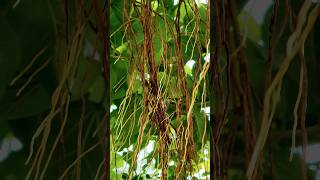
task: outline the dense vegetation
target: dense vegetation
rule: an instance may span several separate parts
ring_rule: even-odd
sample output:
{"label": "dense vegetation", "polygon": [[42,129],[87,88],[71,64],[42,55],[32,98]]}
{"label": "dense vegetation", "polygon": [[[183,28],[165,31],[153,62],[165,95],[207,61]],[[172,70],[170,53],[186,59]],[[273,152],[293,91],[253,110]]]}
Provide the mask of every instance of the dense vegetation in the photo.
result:
{"label": "dense vegetation", "polygon": [[195,1],[185,2],[180,1],[174,6],[172,2],[156,1],[113,1],[111,5],[111,17],[123,17],[111,22],[111,73],[116,75],[111,77],[112,101],[118,109],[112,112],[111,121],[113,145],[111,152],[117,152],[125,150],[131,145],[133,145],[132,151],[127,151],[121,156],[111,153],[111,157],[116,161],[114,166],[120,167],[124,163],[128,163],[129,168],[125,174],[129,179],[134,176],[143,178],[147,176],[162,179],[184,179],[188,176],[192,176],[200,171],[209,174],[209,127],[208,118],[204,110],[209,104],[207,93],[207,74],[209,67],[209,10],[206,4],[202,4]]}
{"label": "dense vegetation", "polygon": [[196,0],[113,0],[109,1],[97,0],[33,0],[9,1],[0,1],[0,179],[106,179],[110,172],[110,179],[207,179],[211,178],[222,179],[314,179],[317,164],[307,152],[308,148],[320,142],[319,126],[320,84],[318,79],[320,50],[320,4],[310,1],[274,0],[261,22],[257,22],[253,13],[255,1],[239,0],[208,1]]}

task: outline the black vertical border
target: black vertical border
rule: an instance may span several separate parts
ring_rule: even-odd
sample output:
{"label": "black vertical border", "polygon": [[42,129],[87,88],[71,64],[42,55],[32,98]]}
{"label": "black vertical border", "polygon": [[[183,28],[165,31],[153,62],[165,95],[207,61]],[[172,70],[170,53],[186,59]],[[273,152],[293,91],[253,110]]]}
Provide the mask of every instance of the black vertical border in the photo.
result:
{"label": "black vertical border", "polygon": [[110,5],[110,1],[112,0],[106,0],[105,3],[104,7],[105,11],[105,33],[103,33],[105,46],[104,45],[105,51],[105,56],[104,60],[105,60],[103,64],[104,68],[105,79],[106,83],[105,87],[106,93],[106,144],[106,151],[105,164],[106,168],[105,179],[109,180],[110,178],[110,75],[111,77],[110,70]]}
{"label": "black vertical border", "polygon": [[98,32],[97,33],[98,38],[100,38],[103,46],[102,53],[102,67],[103,71],[102,73],[104,81],[104,96],[102,104],[103,104],[105,112],[102,120],[106,122],[105,126],[106,132],[105,138],[102,139],[105,141],[105,153],[104,164],[105,168],[104,179],[110,179],[110,74],[110,39],[109,35],[110,27],[110,0],[106,0],[104,3],[104,8],[103,6],[102,11],[99,6],[99,0],[93,0],[93,8],[95,12],[97,23]]}
{"label": "black vertical border", "polygon": [[214,160],[213,157],[213,105],[212,101],[213,99],[213,62],[212,64],[213,60],[213,34],[212,30],[213,26],[213,16],[214,18],[213,8],[214,0],[210,0],[210,7],[209,5],[210,11],[210,21],[209,19],[210,27],[210,51],[209,49],[210,54],[210,58],[209,75],[209,86],[210,92],[209,96],[210,106],[210,178],[211,180],[214,179],[214,175],[213,170],[214,172],[213,165]]}
{"label": "black vertical border", "polygon": [[210,0],[209,10],[210,12],[210,21],[209,19],[210,27],[210,57],[209,76],[209,86],[210,92],[209,96],[210,106],[210,179],[213,180],[214,178],[214,155],[213,157],[214,151],[214,139],[213,132],[214,118],[213,114],[214,110],[213,106],[214,88],[214,62],[214,28],[214,7],[215,1],[219,1],[217,0]]}
{"label": "black vertical border", "polygon": [[107,107],[106,111],[107,116],[106,123],[106,160],[105,158],[106,164],[106,179],[110,179],[110,75],[111,77],[110,70],[110,36],[109,38],[110,32],[110,1],[112,0],[106,0],[105,4],[106,12],[106,21],[105,19],[106,25],[106,38],[105,36],[106,42],[106,68],[105,70],[108,74],[106,90],[107,88],[107,95],[106,93],[107,99]]}

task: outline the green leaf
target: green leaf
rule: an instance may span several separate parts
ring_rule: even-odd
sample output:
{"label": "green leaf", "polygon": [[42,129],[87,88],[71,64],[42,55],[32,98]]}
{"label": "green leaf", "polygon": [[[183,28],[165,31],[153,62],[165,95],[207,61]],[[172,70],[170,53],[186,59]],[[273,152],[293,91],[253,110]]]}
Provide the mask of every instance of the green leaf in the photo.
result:
{"label": "green leaf", "polygon": [[138,75],[135,79],[135,80],[132,92],[135,93],[139,94],[143,94],[143,86],[140,84],[142,83],[140,79],[139,80],[139,76]]}
{"label": "green leaf", "polygon": [[247,58],[248,56],[247,60],[250,82],[260,95],[263,96],[264,92],[264,86],[265,74],[266,68],[265,70],[266,64],[266,58],[265,58],[263,53],[260,48],[256,43],[249,39],[247,39],[247,44],[245,50]]}
{"label": "green leaf", "polygon": [[[194,111],[196,123],[195,133],[196,131],[194,138],[196,145],[197,150],[200,150],[202,147],[202,139],[205,132],[205,139],[207,139],[207,137],[206,137],[209,132],[209,124],[208,117],[206,117],[206,114],[202,111],[200,111],[200,108],[196,107]],[[205,129],[205,125],[206,123],[206,127]]]}
{"label": "green leaf", "polygon": [[46,89],[41,86],[37,86],[33,87],[23,94],[17,97],[15,96],[15,92],[13,91],[8,92],[4,97],[0,99],[0,119],[5,120],[15,119],[33,116],[41,113],[49,109],[51,105],[51,100],[50,96],[46,90]]}
{"label": "green leaf", "polygon": [[101,102],[104,94],[104,79],[101,77],[97,77],[92,86],[90,87],[89,92],[89,100],[93,102],[97,103]]}
{"label": "green leaf", "polygon": [[200,54],[198,50],[198,46],[194,43],[197,43],[193,37],[189,36],[183,36],[181,37],[182,45],[182,51],[183,57],[185,61],[192,60],[190,59],[197,60],[199,58]]}
{"label": "green leaf", "polygon": [[20,54],[19,43],[15,33],[12,28],[4,17],[0,15],[0,47],[0,97],[4,94],[5,90],[14,76],[16,74],[19,67],[20,61]]}
{"label": "green leaf", "polygon": [[274,149],[274,159],[278,160],[276,161],[275,162],[275,171],[276,179],[281,179],[300,180],[301,178],[301,174],[300,161],[298,156],[296,155],[294,155],[293,159],[290,163],[289,158],[289,153],[290,155],[289,147],[285,147],[281,146],[283,147],[278,147]]}
{"label": "green leaf", "polygon": [[9,129],[7,121],[5,121],[1,119],[0,122],[0,128],[1,126],[0,135],[0,145],[2,140],[10,131],[10,129]]}
{"label": "green leaf", "polygon": [[127,44],[126,42],[122,44],[118,47],[115,49],[121,54],[123,54],[125,51],[126,53],[126,51],[128,47],[127,48],[128,42]]}
{"label": "green leaf", "polygon": [[247,12],[246,11],[242,11],[238,17],[239,25],[240,25],[240,29],[243,35],[244,34],[247,32],[247,37],[254,41],[254,42],[258,42],[261,38],[260,26],[256,20]]}
{"label": "green leaf", "polygon": [[153,11],[156,11],[157,10],[159,6],[158,1],[152,1],[151,3],[151,7]]}
{"label": "green leaf", "polygon": [[156,36],[155,38],[154,36],[153,46],[155,54],[154,59],[155,57],[155,64],[158,66],[162,60],[162,56],[161,58],[163,52],[162,43],[160,37]]}
{"label": "green leaf", "polygon": [[180,8],[180,21],[182,22],[186,21],[187,23],[189,18],[191,19],[195,16],[192,15],[194,15],[191,6],[190,8],[190,3],[183,3]]}
{"label": "green leaf", "polygon": [[73,87],[72,88],[72,101],[76,101],[76,100],[80,99],[81,92],[83,89],[84,93],[85,94],[86,94],[93,83],[97,78],[101,76],[101,63],[97,61],[89,59],[83,58],[85,57],[80,57],[79,60],[80,61],[78,67],[77,77]]}

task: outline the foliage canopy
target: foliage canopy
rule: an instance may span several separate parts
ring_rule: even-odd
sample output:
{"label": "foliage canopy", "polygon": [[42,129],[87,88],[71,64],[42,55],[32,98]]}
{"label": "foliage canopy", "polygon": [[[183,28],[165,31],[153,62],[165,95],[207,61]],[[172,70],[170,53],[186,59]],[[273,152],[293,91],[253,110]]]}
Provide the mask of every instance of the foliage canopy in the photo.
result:
{"label": "foliage canopy", "polygon": [[[107,0],[67,0],[23,0],[18,1],[0,1],[0,179],[106,179],[108,163],[110,166],[110,179],[208,179],[210,173],[216,179],[311,179],[315,177],[314,167],[318,162],[308,161],[307,147],[319,142],[319,126],[320,84],[318,79],[320,50],[320,4],[307,0],[303,1],[275,0],[269,8],[262,22],[257,22],[246,0],[205,1],[197,0],[176,1],[172,0]],[[110,146],[106,143],[107,121],[110,125]],[[108,153],[111,159],[106,159]]]}

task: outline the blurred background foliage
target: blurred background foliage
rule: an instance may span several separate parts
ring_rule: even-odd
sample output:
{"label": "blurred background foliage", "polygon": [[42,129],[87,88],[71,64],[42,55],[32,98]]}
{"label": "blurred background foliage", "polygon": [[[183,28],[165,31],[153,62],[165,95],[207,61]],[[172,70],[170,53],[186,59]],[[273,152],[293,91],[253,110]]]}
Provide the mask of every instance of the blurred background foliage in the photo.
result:
{"label": "blurred background foliage", "polygon": [[[37,128],[50,110],[51,104],[51,96],[57,86],[60,72],[53,60],[57,57],[56,48],[63,37],[64,29],[55,28],[61,26],[63,17],[63,2],[56,0],[23,0],[13,9],[14,0],[0,0],[0,179],[9,180],[17,180],[24,179],[30,167],[24,164],[28,156],[31,139]],[[320,83],[319,79],[320,61],[320,22],[319,17],[305,45],[305,57],[308,69],[309,90],[308,99],[308,108],[306,116],[306,126],[308,134],[308,152],[306,164],[301,159],[301,134],[297,135],[297,148],[293,161],[289,161],[291,142],[291,132],[293,124],[293,110],[299,87],[299,60],[295,58],[284,80],[280,104],[275,115],[271,130],[270,141],[266,146],[264,165],[264,179],[301,179],[301,167],[307,165],[309,179],[320,178],[316,174],[319,169],[320,155],[319,138],[320,122]],[[101,67],[101,43],[97,49],[97,53],[91,57],[96,41],[96,34],[87,24],[79,62],[78,76],[71,93],[72,100],[70,104],[68,122],[65,128],[64,147],[56,150],[63,153],[55,154],[49,167],[45,179],[58,179],[65,168],[72,163],[77,156],[76,149],[77,131],[81,112],[80,89],[82,77],[89,72],[84,84],[86,108],[83,137],[84,137],[83,149],[90,148],[103,135],[92,137],[102,119],[104,111],[103,100],[104,86]],[[266,5],[266,13],[260,22],[252,12],[257,7],[258,2],[250,8],[250,4],[245,0],[237,1],[238,19],[242,34],[248,33],[245,48],[246,58],[248,63],[250,82],[257,93],[257,97],[261,102],[264,92],[264,65],[267,59],[267,49],[269,26],[272,9],[272,4]],[[110,39],[113,43],[111,49],[110,88],[117,87],[118,83],[123,83],[119,88],[110,90],[111,103],[110,126],[115,123],[119,106],[128,87],[126,83],[128,71],[128,61],[122,60],[115,63],[114,55],[125,55],[127,51],[127,44],[122,42],[122,33],[117,33]],[[228,179],[244,179],[246,169],[243,158],[244,150],[244,144],[241,135],[237,138],[234,148],[235,152],[228,173]],[[82,160],[81,179],[93,179],[104,155],[101,148],[90,153]],[[111,179],[126,177],[129,162],[125,162],[124,155],[132,153],[129,142],[123,151],[111,156],[111,169]],[[276,72],[282,59],[285,55],[286,42],[291,33],[288,26],[274,50],[273,72]],[[110,9],[110,33],[115,31],[122,25],[122,18],[121,1],[112,1]],[[43,48],[47,49],[26,73],[12,85],[9,84],[20,72],[24,70],[39,51]],[[48,58],[52,58],[48,65],[32,78],[31,82],[16,96],[28,79]],[[280,3],[280,9],[276,19],[275,31],[280,31],[282,26],[281,21],[287,13],[281,9],[284,3]],[[151,174],[144,165],[139,171],[136,167],[136,179],[147,179]],[[174,16],[176,8],[175,1],[170,0],[165,3],[168,8],[168,16]],[[55,136],[60,129],[60,123],[57,118],[52,127],[52,132]],[[193,67],[185,65],[188,81],[192,81]],[[291,5],[297,13],[303,1],[291,1]],[[134,127],[134,133],[131,138],[131,145],[136,141],[138,134],[138,127]],[[134,89],[134,94],[141,94],[141,86],[137,85]],[[206,177],[209,172],[200,172],[194,178],[201,176]],[[148,150],[148,145],[152,147],[152,140],[142,146]],[[181,17],[186,14],[187,9],[182,9]],[[144,164],[148,156],[139,160]],[[91,2],[86,2],[87,8],[91,7]],[[189,57],[190,52],[186,51],[185,57]],[[72,169],[71,176],[77,173]],[[51,137],[48,144],[53,144]],[[90,17],[93,23],[96,18]],[[189,59],[185,58],[186,65]]]}

